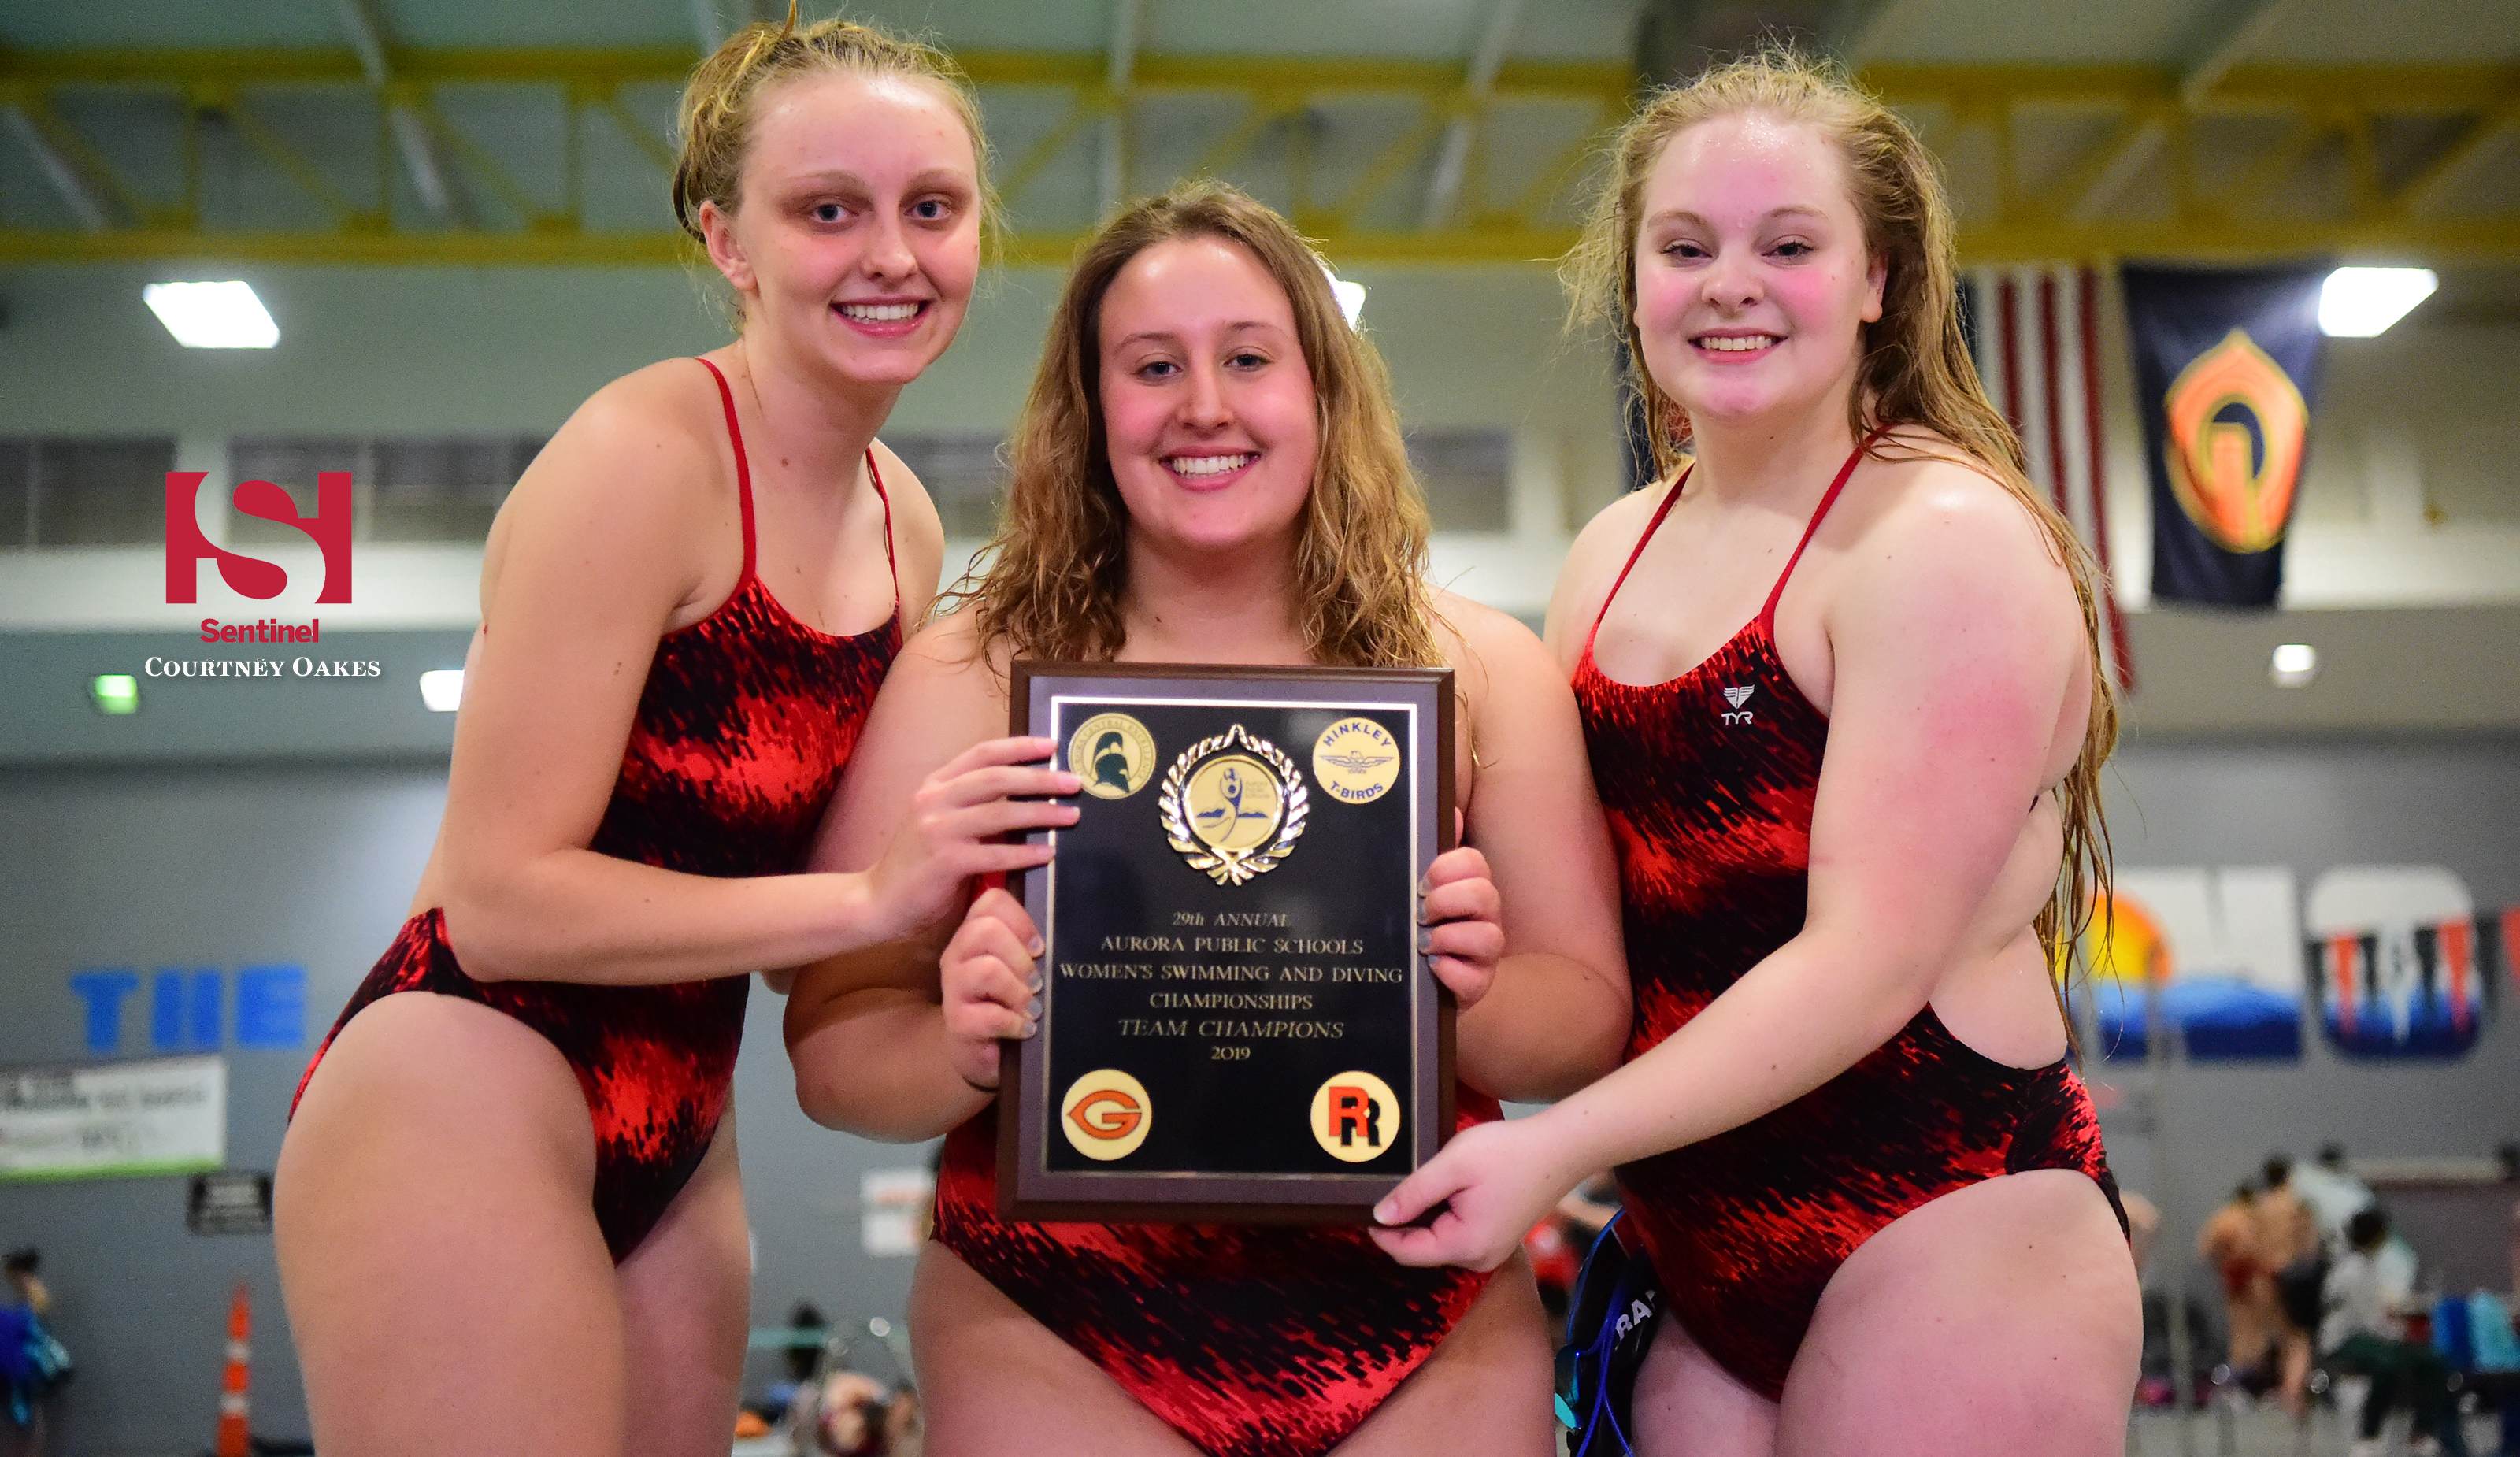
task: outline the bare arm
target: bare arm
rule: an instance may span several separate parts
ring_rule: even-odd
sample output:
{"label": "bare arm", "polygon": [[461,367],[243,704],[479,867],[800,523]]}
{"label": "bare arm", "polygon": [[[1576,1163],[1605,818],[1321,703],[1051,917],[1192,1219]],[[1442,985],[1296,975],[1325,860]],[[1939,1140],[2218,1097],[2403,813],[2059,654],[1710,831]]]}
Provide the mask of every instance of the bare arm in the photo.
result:
{"label": "bare arm", "polygon": [[1631,1005],[1620,935],[1617,871],[1596,794],[1572,693],[1544,647],[1520,623],[1490,610],[1448,597],[1441,609],[1462,636],[1456,661],[1469,690],[1474,769],[1466,805],[1466,840],[1485,854],[1499,898],[1504,950],[1491,990],[1458,1022],[1460,1072],[1470,1084],[1505,1100],[1531,1101],[1562,1097],[1615,1068],[1630,1024]]}
{"label": "bare arm", "polygon": [[1379,1232],[1384,1247],[1410,1262],[1494,1262],[1501,1229],[1596,1167],[1633,1161],[1734,1128],[1819,1086],[1884,1042],[1928,1003],[1939,979],[1970,945],[1995,883],[2022,846],[2029,806],[2072,760],[2087,684],[2087,650],[2069,587],[2027,515],[1977,478],[1938,465],[1865,534],[1823,616],[1835,664],[1831,724],[1812,831],[1809,912],[1804,931],[1746,973],[1703,1012],[1648,1053],[1540,1116],[1480,1141],[1465,1136],[1385,1203],[1386,1219],[1398,1223],[1449,1197],[1454,1208],[1428,1229]]}
{"label": "bare arm", "polygon": [[[963,906],[959,897],[944,911],[890,940],[823,959],[798,971],[784,1022],[801,1108],[818,1122],[878,1138],[908,1141],[931,1137],[966,1120],[990,1098],[957,1074],[939,998],[938,959]],[[1004,732],[1007,711],[1003,686],[987,664],[970,660],[968,617],[957,615],[927,627],[905,649],[876,702],[810,862],[815,868],[863,866],[882,851],[891,827],[912,814],[922,784],[943,763],[969,746]]]}
{"label": "bare arm", "polygon": [[516,978],[622,984],[677,981],[794,963],[886,936],[951,889],[977,842],[912,843],[871,875],[788,875],[737,880],[680,874],[591,850],[658,639],[707,607],[705,543],[733,532],[732,493],[695,485],[730,476],[713,402],[679,365],[660,365],[608,387],[572,417],[530,470],[500,516],[484,562],[483,628],[472,655],[432,887],[468,973],[485,981]]}

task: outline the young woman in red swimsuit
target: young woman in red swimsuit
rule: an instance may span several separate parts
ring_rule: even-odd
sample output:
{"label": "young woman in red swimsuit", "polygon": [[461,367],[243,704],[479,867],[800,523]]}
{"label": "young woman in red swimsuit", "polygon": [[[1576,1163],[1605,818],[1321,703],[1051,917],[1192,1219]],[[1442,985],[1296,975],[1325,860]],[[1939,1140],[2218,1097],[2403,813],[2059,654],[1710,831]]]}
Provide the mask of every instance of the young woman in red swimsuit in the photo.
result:
{"label": "young woman in red swimsuit", "polygon": [[[1609,845],[1585,766],[1574,700],[1538,639],[1508,617],[1425,585],[1426,522],[1372,346],[1342,320],[1322,263],[1276,213],[1212,184],[1138,204],[1085,246],[1012,447],[1013,473],[992,570],[961,607],[914,640],[878,700],[835,808],[828,863],[862,864],[933,765],[1004,725],[1010,659],[1279,664],[1455,665],[1462,700],[1457,785],[1467,845],[1434,862],[1422,949],[1462,1006],[1458,1047],[1464,1122],[1496,1116],[1496,1099],[1560,1096],[1613,1057],[1628,1025]],[[986,891],[955,934],[891,948],[929,979],[921,991],[851,990],[867,977],[844,962],[806,971],[788,1007],[800,1099],[818,1120],[896,1140],[952,1132],[945,1147],[936,1233],[918,1268],[909,1310],[933,1452],[1257,1457],[1432,1452],[1547,1457],[1550,1346],[1527,1265],[1498,1275],[1396,1267],[1358,1229],[1012,1222],[994,1214],[993,1094],[1001,1038],[1029,1034],[1034,928],[1007,891]]]}
{"label": "young woman in red swimsuit", "polygon": [[277,1172],[277,1252],[318,1445],[345,1453],[725,1454],[747,1321],[747,1246],[728,1096],[750,973],[886,939],[958,907],[964,878],[1039,857],[987,840],[1014,826],[1066,822],[1066,809],[1004,797],[1059,793],[1075,779],[1025,764],[1049,751],[1039,740],[985,745],[940,768],[926,790],[945,809],[903,831],[865,875],[797,874],[884,670],[935,589],[942,532],[920,485],[873,436],[898,394],[956,334],[975,278],[986,182],[975,112],[942,57],[853,24],[793,25],[750,25],[699,68],[686,95],[675,205],[741,300],[741,338],[703,359],[662,362],[607,386],[573,415],[522,478],[491,531],[442,828],[402,934],[353,997],[304,1079]]}
{"label": "young woman in red swimsuit", "polygon": [[1620,857],[1636,1018],[1623,1068],[1536,1117],[1468,1131],[1385,1202],[1392,1224],[1437,1209],[1430,1227],[1376,1233],[1404,1262],[1492,1263],[1586,1170],[1614,1162],[1668,1310],[1639,1377],[1632,1432],[1647,1454],[2121,1453],[2140,1337],[2137,1285],[2089,1097],[2072,1070],[2052,968],[2100,860],[2095,773],[2114,737],[2114,710],[2095,662],[2092,567],[2065,524],[2026,484],[2016,443],[1982,396],[1957,325],[1951,217],[1931,158],[1885,107],[1790,57],[1734,64],[1652,100],[1620,137],[1615,172],[1569,271],[1580,307],[1624,331],[1655,433],[1662,482],[1607,509],[1580,537],[1552,604],[1551,640],[1572,678]]}

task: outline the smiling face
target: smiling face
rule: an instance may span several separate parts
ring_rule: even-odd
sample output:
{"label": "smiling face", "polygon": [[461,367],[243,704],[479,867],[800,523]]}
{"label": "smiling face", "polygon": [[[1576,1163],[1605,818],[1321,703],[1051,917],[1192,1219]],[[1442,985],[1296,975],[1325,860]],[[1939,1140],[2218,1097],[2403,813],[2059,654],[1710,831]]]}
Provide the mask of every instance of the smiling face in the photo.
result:
{"label": "smiling face", "polygon": [[743,297],[746,331],[857,383],[897,387],[913,379],[945,348],[963,320],[977,274],[981,193],[972,140],[948,99],[933,86],[911,77],[832,70],[782,82],[762,96],[742,162],[739,206],[731,215],[710,202],[700,211],[712,258]]}
{"label": "smiling face", "polygon": [[1657,387],[1700,422],[1749,422],[1778,410],[1803,410],[1852,390],[1862,325],[1881,318],[1884,269],[1867,254],[1863,225],[1851,198],[1844,160],[1822,129],[1762,113],[1745,111],[1699,123],[1674,135],[1645,176],[1635,254],[1637,326],[1644,363]]}
{"label": "smiling face", "polygon": [[1201,234],[1153,244],[1137,253],[1115,275],[1098,313],[1099,388],[1111,472],[1135,534],[1179,550],[1211,551],[1268,544],[1290,550],[1315,470],[1321,442],[1315,389],[1287,296],[1256,255],[1236,242]]}

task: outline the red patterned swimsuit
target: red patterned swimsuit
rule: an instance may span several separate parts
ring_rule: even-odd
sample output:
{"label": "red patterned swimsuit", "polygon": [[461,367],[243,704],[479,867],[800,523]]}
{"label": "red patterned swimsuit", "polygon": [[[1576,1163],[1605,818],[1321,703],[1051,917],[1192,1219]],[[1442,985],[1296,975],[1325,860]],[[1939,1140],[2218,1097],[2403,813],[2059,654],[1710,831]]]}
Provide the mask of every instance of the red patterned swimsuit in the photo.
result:
{"label": "red patterned swimsuit", "polygon": [[[853,637],[832,637],[803,624],[781,606],[755,572],[755,530],[747,465],[726,379],[704,360],[716,380],[735,452],[742,527],[743,570],[732,595],[709,615],[660,639],[634,716],[615,788],[589,847],[598,852],[690,874],[738,878],[798,870],[902,636],[898,609],[883,625]],[[550,1040],[576,1074],[587,1098],[596,1140],[595,1211],[616,1263],[639,1245],[696,1170],[728,1106],[750,979],[742,975],[674,984],[611,985],[536,981],[475,982],[457,963],[438,908],[415,914],[351,997],[299,1084],[298,1097],[340,1027],[381,997],[413,990],[456,996],[506,1012]],[[891,521],[885,499],[886,551],[890,560]]]}
{"label": "red patterned swimsuit", "polygon": [[[1961,1044],[1926,1006],[1884,1045],[1814,1091],[1742,1126],[1618,1169],[1626,1204],[1678,1321],[1702,1349],[1752,1389],[1777,1399],[1824,1286],[1856,1248],[1894,1219],[1948,1192],[2008,1172],[2054,1167],[2089,1173],[2124,1218],[2086,1087],[2065,1062],[2027,1070],[1997,1063]],[[1864,453],[1860,447],[1833,482],[1758,616],[1699,666],[1658,685],[1622,685],[1599,671],[1589,639],[1573,679],[1597,784],[1612,828],[1622,876],[1625,934],[1636,1009],[1626,1059],[1646,1053],[1805,927],[1811,825],[1829,721],[1803,697],[1779,660],[1773,635],[1776,607],[1794,566]],[[1646,527],[1610,593],[1613,597],[1681,491],[1675,484]]]}
{"label": "red patterned swimsuit", "polygon": [[[1478,1298],[1488,1276],[1457,1268],[1416,1269],[1399,1266],[1358,1228],[1021,1223],[1000,1220],[995,1211],[995,1117],[986,1110],[948,1136],[938,1189],[937,1240],[1199,1448],[1218,1457],[1316,1457],[1343,1440],[1430,1354]],[[1464,1087],[1458,1092],[1459,1127],[1497,1117],[1495,1101]]]}

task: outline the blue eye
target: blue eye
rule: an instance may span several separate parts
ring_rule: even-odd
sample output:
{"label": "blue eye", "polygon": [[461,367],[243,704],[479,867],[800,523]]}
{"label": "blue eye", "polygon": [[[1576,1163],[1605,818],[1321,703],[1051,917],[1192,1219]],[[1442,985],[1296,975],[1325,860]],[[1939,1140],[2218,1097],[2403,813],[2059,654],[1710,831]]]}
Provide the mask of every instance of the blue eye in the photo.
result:
{"label": "blue eye", "polygon": [[1141,366],[1136,372],[1139,377],[1148,379],[1166,378],[1178,370],[1178,366],[1168,360],[1155,360]]}
{"label": "blue eye", "polygon": [[846,211],[840,205],[833,203],[823,203],[815,205],[810,212],[816,221],[826,223],[835,223],[843,220]]}

